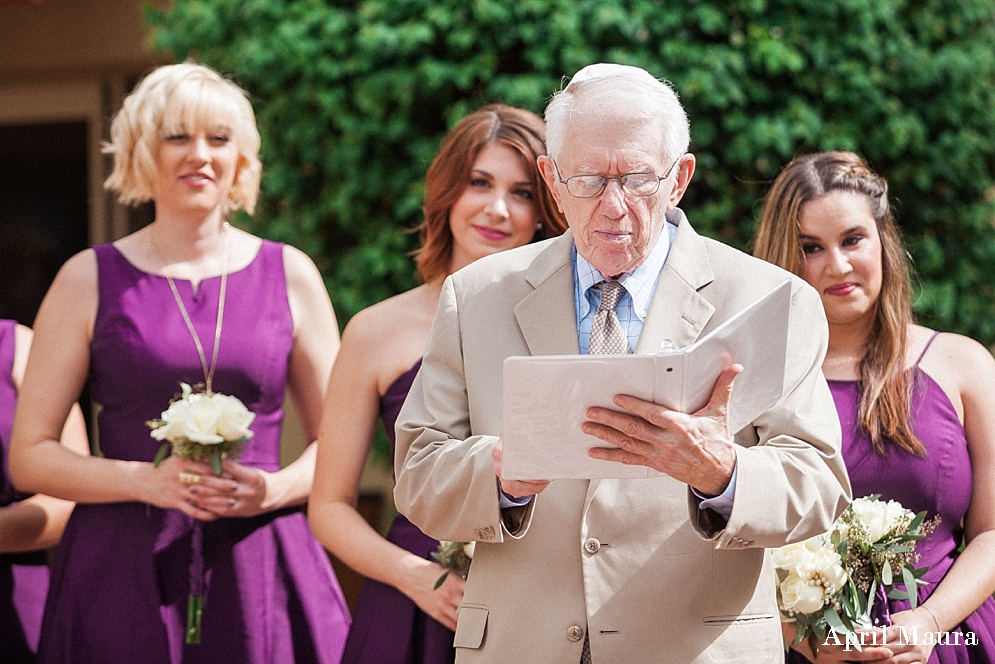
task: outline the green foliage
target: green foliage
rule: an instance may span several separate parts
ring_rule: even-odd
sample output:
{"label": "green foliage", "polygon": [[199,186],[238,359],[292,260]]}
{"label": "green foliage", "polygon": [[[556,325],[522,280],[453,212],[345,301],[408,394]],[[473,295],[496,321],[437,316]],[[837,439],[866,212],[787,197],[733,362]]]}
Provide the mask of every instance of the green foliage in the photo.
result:
{"label": "green foliage", "polygon": [[263,137],[265,170],[262,209],[250,224],[264,235],[296,244],[315,258],[326,277],[337,310],[344,319],[362,307],[414,284],[410,252],[417,238],[404,232],[419,223],[423,176],[445,130],[466,113],[487,102],[501,101],[540,112],[562,79],[590,62],[611,61],[640,65],[675,84],[690,115],[698,171],[682,206],[699,230],[745,249],[761,199],[776,172],[795,154],[830,148],[860,151],[886,177],[919,274],[917,312],[929,324],[995,343],[995,84],[995,10],[990,0],[638,0],[373,0],[346,2],[301,0],[175,0],[168,11],[147,10],[156,47],[182,59],[191,56],[229,74],[253,94]]}

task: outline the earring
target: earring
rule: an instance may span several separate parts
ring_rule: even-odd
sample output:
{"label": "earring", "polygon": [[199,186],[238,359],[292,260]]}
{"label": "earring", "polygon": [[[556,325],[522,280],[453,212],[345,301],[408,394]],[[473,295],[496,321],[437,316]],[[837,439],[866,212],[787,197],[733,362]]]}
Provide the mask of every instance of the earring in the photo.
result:
{"label": "earring", "polygon": [[538,221],[536,225],[536,232],[542,231],[543,225],[541,221]]}

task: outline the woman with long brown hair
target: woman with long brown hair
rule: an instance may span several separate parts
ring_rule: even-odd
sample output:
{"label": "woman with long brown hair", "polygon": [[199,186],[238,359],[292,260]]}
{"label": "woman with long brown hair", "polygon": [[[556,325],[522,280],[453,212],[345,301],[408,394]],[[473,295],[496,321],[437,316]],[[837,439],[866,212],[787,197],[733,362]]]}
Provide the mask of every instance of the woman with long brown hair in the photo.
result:
{"label": "woman with long brown hair", "polygon": [[[929,567],[914,611],[908,601],[877,596],[872,614],[876,625],[887,625],[887,645],[845,650],[843,646],[819,645],[817,657],[811,643],[803,642],[787,656],[793,662],[885,661],[942,664],[995,661],[995,486],[995,418],[990,399],[995,390],[995,359],[981,344],[960,335],[935,332],[914,323],[911,302],[910,268],[888,199],[888,184],[857,155],[846,152],[828,152],[797,157],[779,174],[766,198],[753,254],[800,275],[820,293],[829,324],[829,345],[823,369],[834,397],[843,430],[843,453],[855,498],[879,493],[882,500],[895,500],[912,511],[940,517],[939,526],[916,546],[920,564]],[[786,636],[793,635],[792,625],[785,623]],[[904,634],[918,633],[918,639],[900,638]]]}
{"label": "woman with long brown hair", "polygon": [[502,105],[487,105],[463,119],[449,132],[428,171],[417,265],[423,284],[354,315],[343,333],[342,346],[332,373],[323,414],[315,483],[309,513],[312,530],[332,553],[367,578],[360,595],[343,662],[403,662],[437,664],[454,661],[453,634],[465,581],[452,573],[437,591],[432,588],[444,571],[430,556],[438,544],[401,516],[396,517],[385,540],[356,511],[359,481],[380,418],[393,442],[395,419],[418,370],[445,277],[481,257],[563,233],[566,226],[541,180],[535,159],[545,153],[543,120],[529,112]]}

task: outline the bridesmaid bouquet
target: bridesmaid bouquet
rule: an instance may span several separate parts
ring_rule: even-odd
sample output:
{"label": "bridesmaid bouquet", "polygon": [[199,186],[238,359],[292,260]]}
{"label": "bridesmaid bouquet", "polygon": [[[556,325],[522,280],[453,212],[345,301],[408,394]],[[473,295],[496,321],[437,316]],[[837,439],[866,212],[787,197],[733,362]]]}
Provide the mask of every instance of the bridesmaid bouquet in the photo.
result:
{"label": "bridesmaid bouquet", "polygon": [[[159,419],[147,422],[153,438],[164,442],[155,456],[154,463],[157,467],[171,451],[174,456],[191,460],[207,459],[218,477],[222,474],[222,460],[227,457],[237,458],[243,444],[253,436],[250,426],[255,417],[237,397],[206,391],[200,385],[193,387],[181,382],[181,393],[174,398]],[[192,544],[190,571],[190,587],[185,644],[200,645],[204,595],[203,527],[201,521],[195,520],[192,532]],[[180,472],[180,481],[190,485],[200,482],[199,474]]]}
{"label": "bridesmaid bouquet", "polygon": [[147,422],[153,439],[166,442],[159,448],[154,460],[156,467],[170,453],[181,458],[193,460],[208,459],[217,475],[222,475],[222,460],[229,456],[236,458],[245,442],[254,435],[249,427],[256,416],[236,397],[218,393],[201,391],[181,382],[181,394],[176,396],[158,419]]}
{"label": "bridesmaid bouquet", "polygon": [[432,558],[438,562],[446,570],[435,583],[433,589],[437,589],[444,583],[450,572],[454,571],[464,578],[468,575],[475,547],[475,542],[464,542],[440,541],[436,551],[431,553]]}
{"label": "bridesmaid bouquet", "polygon": [[887,596],[893,599],[907,599],[913,609],[917,606],[917,588],[928,583],[921,579],[928,567],[913,567],[918,560],[915,543],[932,532],[938,523],[939,516],[924,523],[926,511],[915,515],[896,501],[879,501],[876,494],[853,501],[826,534],[772,550],[772,558],[778,578],[777,597],[783,620],[798,625],[790,648],[814,633],[816,640],[812,647],[816,652],[831,630],[839,637],[845,637],[859,628],[872,626],[870,615],[878,588],[889,588]]}

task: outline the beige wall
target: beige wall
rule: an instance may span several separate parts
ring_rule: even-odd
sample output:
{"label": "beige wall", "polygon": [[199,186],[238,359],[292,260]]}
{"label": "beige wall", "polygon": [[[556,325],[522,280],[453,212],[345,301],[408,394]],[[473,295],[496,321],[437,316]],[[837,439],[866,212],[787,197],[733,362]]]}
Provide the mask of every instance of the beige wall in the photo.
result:
{"label": "beige wall", "polygon": [[128,90],[141,75],[164,60],[153,55],[145,46],[147,32],[143,22],[140,0],[44,0],[40,2],[11,4],[9,0],[0,0],[0,124],[30,124],[58,121],[82,121],[87,123],[89,139],[89,236],[91,243],[107,242],[126,234],[129,229],[128,215],[101,187],[109,166],[100,153],[100,142],[107,136],[107,123]]}
{"label": "beige wall", "polygon": [[102,79],[124,75],[133,76],[146,70],[155,64],[156,60],[145,47],[146,34],[139,0],[43,0],[37,4],[0,4],[0,85],[18,82],[36,83],[57,80]]}

